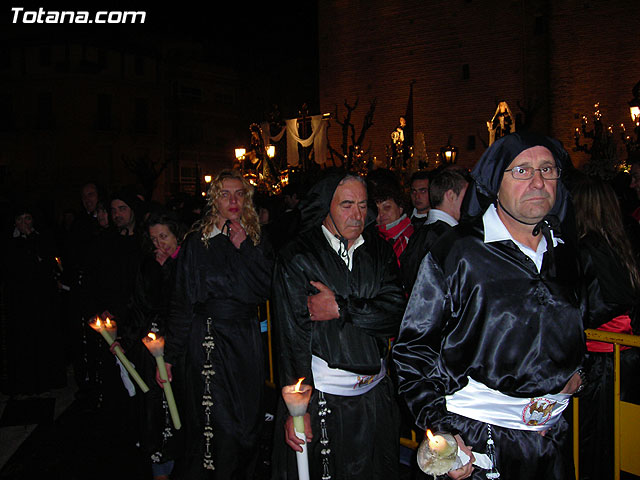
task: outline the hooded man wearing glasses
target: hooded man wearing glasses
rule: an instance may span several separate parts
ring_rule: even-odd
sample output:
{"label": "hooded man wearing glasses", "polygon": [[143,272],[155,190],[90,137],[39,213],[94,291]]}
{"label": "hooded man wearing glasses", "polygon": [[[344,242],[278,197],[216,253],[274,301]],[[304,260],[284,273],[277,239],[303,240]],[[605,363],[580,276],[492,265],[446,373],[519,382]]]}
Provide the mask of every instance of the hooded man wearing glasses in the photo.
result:
{"label": "hooded man wearing glasses", "polygon": [[[562,170],[572,168],[566,152],[556,140],[528,133],[515,133],[497,140],[484,154],[472,172],[475,185],[470,186],[468,212],[475,220],[457,226],[438,240],[423,261],[404,317],[394,355],[399,377],[399,389],[420,428],[450,432],[472,461],[448,474],[452,478],[489,478],[548,479],[574,478],[568,424],[560,415],[582,383],[581,367],[585,350],[583,319],[586,301],[576,251],[569,238],[560,239],[559,225],[565,225],[570,209],[568,194],[562,180]],[[473,466],[474,454],[486,453],[493,466],[485,462],[488,472]]]}

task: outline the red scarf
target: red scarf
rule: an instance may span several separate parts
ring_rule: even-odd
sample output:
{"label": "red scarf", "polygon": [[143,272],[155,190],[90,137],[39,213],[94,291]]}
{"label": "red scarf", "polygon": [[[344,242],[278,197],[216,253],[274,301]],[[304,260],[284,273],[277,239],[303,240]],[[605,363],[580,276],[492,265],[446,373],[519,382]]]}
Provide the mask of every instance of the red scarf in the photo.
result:
{"label": "red scarf", "polygon": [[384,239],[392,244],[395,253],[398,260],[398,265],[400,265],[399,258],[406,247],[410,238],[414,231],[410,218],[407,216],[393,227],[387,229],[385,225],[377,225],[377,228],[380,234]]}

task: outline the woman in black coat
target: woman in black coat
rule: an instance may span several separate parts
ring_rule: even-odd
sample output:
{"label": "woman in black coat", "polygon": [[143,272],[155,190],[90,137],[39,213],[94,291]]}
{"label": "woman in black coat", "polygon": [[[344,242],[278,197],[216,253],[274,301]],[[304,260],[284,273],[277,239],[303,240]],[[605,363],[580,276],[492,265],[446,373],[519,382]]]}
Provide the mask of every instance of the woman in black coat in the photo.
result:
{"label": "woman in black coat", "polygon": [[261,235],[256,212],[252,204],[253,187],[236,171],[224,171],[213,181],[209,190],[208,212],[186,239],[178,259],[176,287],[166,334],[166,359],[169,367],[185,354],[184,382],[186,389],[183,409],[186,441],[185,478],[193,479],[206,478],[214,473],[216,478],[252,478],[257,458],[259,435],[264,416],[262,401],[264,381],[263,357],[257,306],[266,300],[270,291],[273,260],[271,250]]}
{"label": "woman in black coat", "polygon": [[123,333],[123,341],[138,370],[151,390],[144,395],[138,395],[138,417],[140,421],[140,438],[142,448],[151,460],[154,479],[167,478],[172,471],[177,451],[177,442],[178,436],[171,422],[162,389],[154,382],[156,366],[156,361],[140,340],[152,331],[158,336],[165,335],[171,296],[175,287],[175,279],[177,259],[184,230],[174,213],[159,211],[150,214],[145,224],[144,233],[147,252],[140,265],[129,309],[129,318]]}

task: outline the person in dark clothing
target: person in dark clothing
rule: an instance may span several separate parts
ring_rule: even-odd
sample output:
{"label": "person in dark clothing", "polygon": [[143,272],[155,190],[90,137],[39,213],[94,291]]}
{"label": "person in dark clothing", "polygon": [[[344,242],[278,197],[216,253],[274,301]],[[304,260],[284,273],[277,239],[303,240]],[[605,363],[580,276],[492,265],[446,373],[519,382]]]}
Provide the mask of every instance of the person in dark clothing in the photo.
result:
{"label": "person in dark clothing", "polygon": [[[120,191],[112,197],[110,205],[114,229],[102,230],[90,245],[86,263],[86,270],[81,292],[84,298],[83,317],[87,320],[93,316],[105,313],[118,322],[118,333],[120,337],[128,328],[128,306],[134,287],[142,255],[141,241],[136,228],[138,215],[136,211],[139,205],[138,199],[124,191]],[[89,381],[87,396],[89,407],[106,403],[123,404],[129,405],[125,388],[120,378],[120,369],[101,338],[90,330],[87,334],[87,366]]]}
{"label": "person in dark clothing", "polygon": [[140,444],[142,448],[151,460],[153,473],[156,479],[166,478],[171,473],[178,448],[177,443],[178,435],[170,421],[162,389],[155,384],[156,361],[140,341],[151,331],[158,336],[164,336],[166,332],[166,323],[169,313],[170,301],[175,285],[177,258],[184,229],[173,213],[158,211],[151,214],[145,223],[144,235],[147,252],[140,265],[129,308],[128,321],[122,333],[122,342],[130,359],[134,362],[138,371],[150,388],[149,392],[138,397],[137,407],[138,412],[137,417],[141,426]]}
{"label": "person in dark clothing", "polygon": [[569,428],[561,413],[582,383],[585,342],[583,321],[587,299],[574,243],[570,237],[559,238],[558,226],[570,209],[568,192],[561,178],[562,169],[571,167],[567,154],[558,141],[531,133],[515,133],[497,140],[482,156],[472,173],[475,188],[469,191],[469,214],[476,219],[457,226],[438,240],[422,263],[393,352],[399,378],[399,393],[404,398],[419,428],[453,433],[461,449],[472,459],[464,467],[448,473],[451,478],[485,478],[485,473],[471,465],[478,453],[486,453],[491,462],[490,478],[547,479],[567,480],[574,477]]}
{"label": "person in dark clothing", "polygon": [[[607,323],[596,322],[586,326],[605,331],[629,334],[634,334],[631,316],[637,308],[640,285],[640,276],[631,244],[625,233],[619,204],[613,190],[610,186],[595,178],[583,178],[572,189],[579,240],[579,249],[583,265],[596,273],[595,293],[611,308],[615,305],[618,315],[602,319]],[[580,399],[579,417],[580,433],[580,479],[614,479],[614,394],[613,344],[589,340],[586,345],[589,353],[585,366],[589,380]],[[621,367],[621,401],[636,403],[640,402],[640,358],[637,348],[621,347],[620,357]]]}
{"label": "person in dark clothing", "polygon": [[[334,174],[322,180],[311,189],[301,210],[302,220],[301,234],[281,250],[274,274],[275,333],[280,354],[281,380],[284,385],[296,383],[302,377],[314,387],[305,421],[311,478],[356,479],[392,479],[398,477],[399,433],[399,415],[391,381],[387,375],[386,362],[390,339],[396,336],[405,303],[405,297],[400,283],[396,257],[391,246],[380,237],[375,229],[365,225],[373,222],[373,215],[368,215],[366,186],[359,177]],[[295,452],[303,442],[295,436],[291,420],[281,404],[274,448],[273,477],[296,479]]]}
{"label": "person in dark clothing", "polygon": [[405,205],[404,199],[400,188],[392,185],[381,185],[371,189],[371,199],[377,208],[376,227],[381,237],[392,245],[400,264],[399,258],[404,251],[410,239],[414,232],[414,228],[411,223],[410,218],[404,213]]}
{"label": "person in dark clothing", "polygon": [[7,310],[7,335],[6,339],[8,384],[6,390],[10,394],[31,395],[45,393],[51,389],[64,386],[66,381],[62,352],[60,348],[58,309],[59,301],[55,274],[57,270],[55,244],[52,236],[35,228],[33,209],[25,206],[14,210],[14,227],[13,234],[4,247],[0,258],[2,294]]}
{"label": "person in dark clothing", "polygon": [[425,222],[430,208],[429,197],[429,185],[430,173],[424,170],[415,172],[411,177],[410,182],[410,192],[412,204],[414,208],[411,214],[411,222],[415,229],[417,228]]}
{"label": "person in dark clothing", "polygon": [[209,191],[208,212],[185,240],[178,258],[176,285],[167,326],[165,356],[170,377],[172,366],[184,356],[184,384],[187,388],[182,409],[186,442],[184,478],[195,479],[214,477],[218,479],[235,478],[252,478],[257,459],[259,437],[264,416],[262,403],[264,379],[263,356],[257,306],[267,299],[270,291],[273,262],[271,247],[261,234],[256,211],[252,205],[253,187],[236,171],[223,171],[212,181]]}
{"label": "person in dark clothing", "polygon": [[432,207],[429,211],[426,221],[414,232],[406,248],[400,257],[401,272],[405,289],[409,294],[413,287],[421,262],[438,238],[459,223],[461,206],[469,183],[464,173],[454,169],[445,169],[432,178],[429,187],[429,202]]}

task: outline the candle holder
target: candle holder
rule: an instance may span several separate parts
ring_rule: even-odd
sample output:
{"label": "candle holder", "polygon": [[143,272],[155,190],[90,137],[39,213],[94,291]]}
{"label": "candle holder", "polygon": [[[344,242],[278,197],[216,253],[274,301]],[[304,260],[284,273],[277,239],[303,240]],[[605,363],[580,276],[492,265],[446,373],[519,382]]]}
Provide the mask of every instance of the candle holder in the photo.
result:
{"label": "candle holder", "polygon": [[171,385],[169,381],[165,362],[163,357],[164,349],[164,338],[160,336],[156,337],[155,333],[149,332],[147,336],[142,339],[142,341],[145,346],[153,356],[155,358],[160,376],[165,382],[163,386],[164,393],[166,398],[173,424],[176,430],[181,429],[181,422],[175,401]]}
{"label": "candle holder", "polygon": [[[117,326],[116,322],[108,317],[103,322],[99,316],[93,316],[88,323],[92,329],[101,334],[110,347],[114,342],[117,335]],[[126,356],[119,345],[116,345],[113,349],[115,354],[130,375],[145,394],[150,389],[140,376]]]}
{"label": "candle holder", "polygon": [[309,480],[309,476],[308,455],[304,425],[304,416],[306,412],[312,391],[312,386],[300,383],[305,379],[301,378],[296,385],[289,385],[282,388],[282,395],[292,418],[296,436],[304,441],[302,445],[302,452],[296,452],[296,456],[299,480]]}
{"label": "candle holder", "polygon": [[460,460],[458,458],[458,444],[454,437],[449,433],[439,432],[434,435],[427,429],[427,435],[420,445],[417,452],[417,460],[419,468],[425,473],[433,475],[435,480],[436,476],[445,474],[452,470],[462,467]]}

